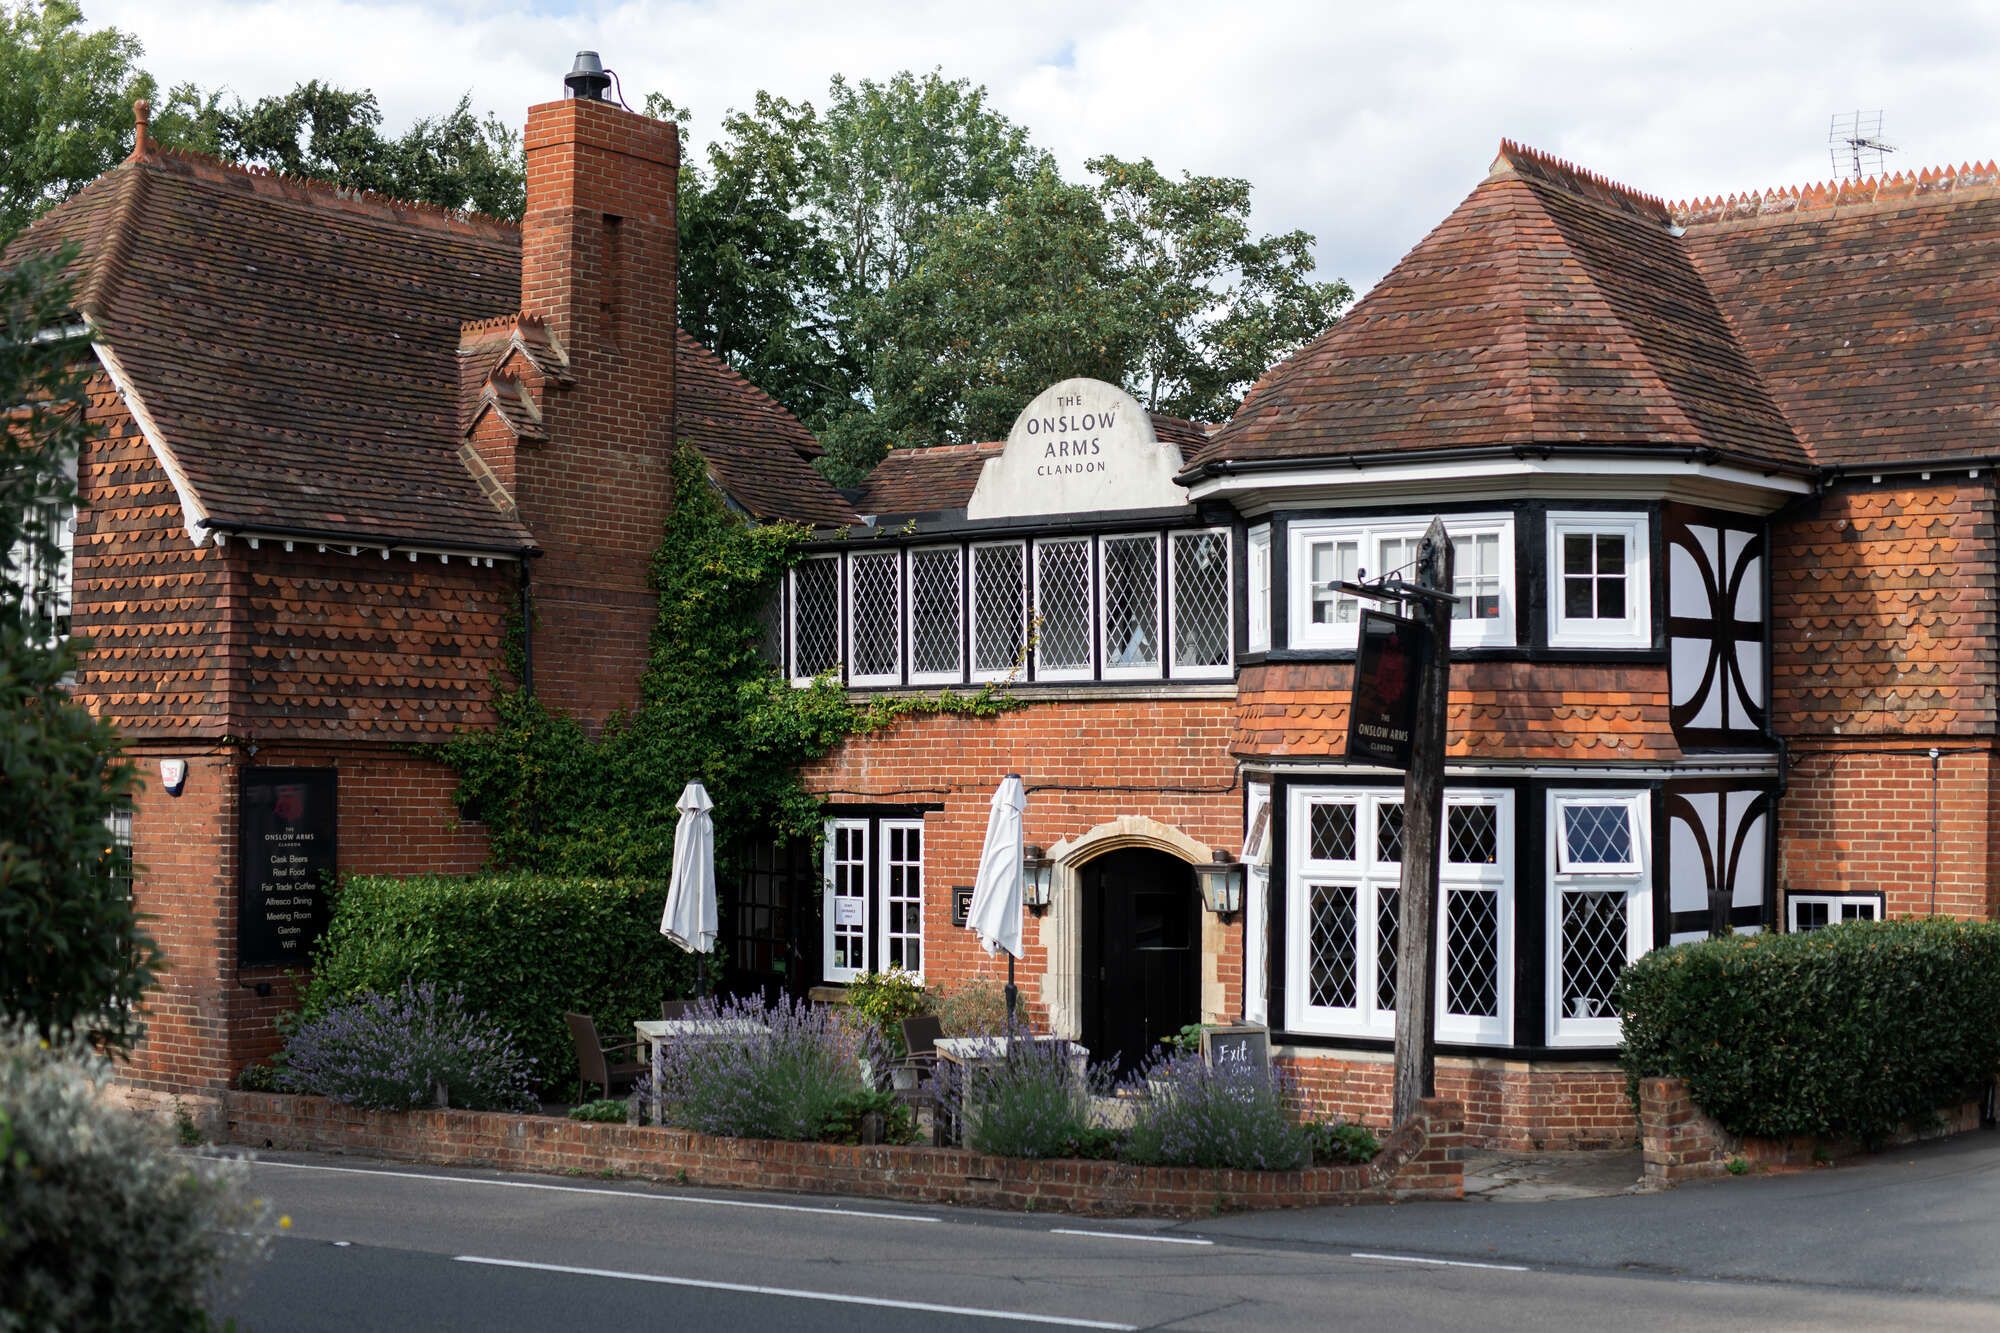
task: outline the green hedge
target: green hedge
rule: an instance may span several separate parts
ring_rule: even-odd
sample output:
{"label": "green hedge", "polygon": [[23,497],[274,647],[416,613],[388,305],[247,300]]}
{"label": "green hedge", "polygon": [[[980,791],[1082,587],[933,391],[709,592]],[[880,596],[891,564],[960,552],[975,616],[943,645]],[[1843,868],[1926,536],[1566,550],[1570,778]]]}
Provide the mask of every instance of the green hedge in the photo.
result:
{"label": "green hedge", "polygon": [[1624,1025],[1621,1059],[1635,1090],[1639,1078],[1670,1075],[1686,1080],[1695,1103],[1732,1133],[1757,1136],[1832,1135],[1879,1143],[1907,1121],[1919,1123],[1978,1090],[2000,1066],[2000,925],[1928,919],[1842,925],[1804,934],[1749,936],[1699,942],[1657,951],[1627,968],[1614,995]]}
{"label": "green hedge", "polygon": [[329,927],[314,953],[314,974],[302,1004],[306,1017],[316,1016],[331,1004],[364,992],[396,993],[409,978],[461,993],[470,1008],[502,1025],[535,1062],[536,1082],[553,1094],[573,1090],[577,1066],[562,1012],[570,1009],[594,1015],[600,1038],[609,1045],[629,1041],[634,1019],[658,1017],[661,1000],[693,993],[694,960],[659,933],[665,886],[647,882],[495,873],[467,878],[349,877],[338,890]]}

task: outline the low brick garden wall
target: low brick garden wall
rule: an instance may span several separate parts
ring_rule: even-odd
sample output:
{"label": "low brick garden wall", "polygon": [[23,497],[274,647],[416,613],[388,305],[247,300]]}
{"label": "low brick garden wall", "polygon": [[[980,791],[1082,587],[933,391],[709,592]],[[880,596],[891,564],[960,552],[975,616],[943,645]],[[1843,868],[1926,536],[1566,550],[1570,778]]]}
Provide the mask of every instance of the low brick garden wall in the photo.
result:
{"label": "low brick garden wall", "polygon": [[223,1134],[227,1141],[252,1148],[349,1153],[427,1164],[540,1172],[573,1171],[696,1185],[1114,1216],[1185,1217],[1199,1213],[1425,1199],[1463,1199],[1463,1113],[1455,1103],[1424,1101],[1417,1117],[1388,1136],[1374,1163],[1273,1172],[1147,1167],[1104,1161],[1040,1161],[988,1156],[957,1149],[892,1146],[862,1147],[713,1137],[671,1128],[589,1123],[553,1117],[465,1111],[375,1112],[312,1097],[228,1091],[222,1095]]}
{"label": "low brick garden wall", "polygon": [[[1640,1080],[1640,1117],[1645,1182],[1657,1187],[1727,1174],[1730,1162],[1740,1159],[1751,1169],[1788,1169],[1821,1165],[1867,1151],[1852,1140],[1832,1140],[1809,1136],[1782,1138],[1743,1137],[1729,1133],[1696,1106],[1683,1079],[1664,1077]],[[1939,1111],[1935,1124],[1912,1128],[1890,1139],[1887,1146],[1937,1138],[1978,1128],[1981,1122],[1981,1103],[1972,1101]]]}

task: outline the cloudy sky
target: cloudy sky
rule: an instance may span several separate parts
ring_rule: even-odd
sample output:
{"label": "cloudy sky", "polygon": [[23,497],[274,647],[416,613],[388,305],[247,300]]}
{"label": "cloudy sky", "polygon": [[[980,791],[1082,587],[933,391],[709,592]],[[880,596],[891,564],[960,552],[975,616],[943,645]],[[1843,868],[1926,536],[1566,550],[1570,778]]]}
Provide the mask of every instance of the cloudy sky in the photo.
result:
{"label": "cloudy sky", "polygon": [[1480,179],[1501,136],[1516,138],[1668,199],[1827,179],[1830,113],[1883,110],[1893,165],[1921,166],[2000,156],[2000,4],[1730,0],[1418,4],[1027,1],[994,5],[726,0],[82,0],[89,19],[139,34],[149,68],[165,85],[188,79],[253,97],[314,77],[376,90],[393,125],[448,108],[462,94],[518,123],[527,104],[556,96],[574,50],[595,47],[621,76],[628,102],[657,89],[693,111],[698,144],[759,89],[816,101],[833,72],[859,78],[933,68],[986,85],[997,105],[1075,172],[1095,152],[1150,157],[1167,169],[1245,176],[1255,184],[1259,227],[1314,232],[1322,271],[1366,288]]}

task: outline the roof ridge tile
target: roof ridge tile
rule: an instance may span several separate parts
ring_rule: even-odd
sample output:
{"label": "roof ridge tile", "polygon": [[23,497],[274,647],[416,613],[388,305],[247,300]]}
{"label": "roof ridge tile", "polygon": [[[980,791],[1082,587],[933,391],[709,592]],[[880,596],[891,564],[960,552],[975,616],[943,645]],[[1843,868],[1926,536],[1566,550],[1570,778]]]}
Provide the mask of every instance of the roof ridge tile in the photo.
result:
{"label": "roof ridge tile", "polygon": [[1924,199],[1937,195],[1987,195],[2000,193],[2000,159],[1906,169],[1857,179],[1846,178],[1772,187],[1759,191],[1695,197],[1666,205],[1675,223],[1684,227],[1705,226],[1774,213],[1785,214]]}

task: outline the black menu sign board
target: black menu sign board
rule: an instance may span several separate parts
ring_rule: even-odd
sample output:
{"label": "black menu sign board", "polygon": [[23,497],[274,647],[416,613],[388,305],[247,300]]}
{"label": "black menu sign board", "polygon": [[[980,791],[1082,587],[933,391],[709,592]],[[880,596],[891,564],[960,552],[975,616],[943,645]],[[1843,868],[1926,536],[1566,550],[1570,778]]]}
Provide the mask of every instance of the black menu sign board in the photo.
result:
{"label": "black menu sign board", "polygon": [[1415,621],[1365,609],[1360,617],[1359,640],[1350,711],[1346,753],[1348,758],[1405,769],[1409,767],[1419,681],[1427,649],[1426,631]]}
{"label": "black menu sign board", "polygon": [[329,768],[292,769],[250,768],[243,771],[239,811],[241,838],[239,866],[238,965],[304,965],[328,918],[326,886],[336,869],[336,770]]}
{"label": "black menu sign board", "polygon": [[1202,1053],[1205,1061],[1210,1067],[1241,1070],[1269,1068],[1269,1029],[1261,1025],[1205,1026],[1202,1032]]}

